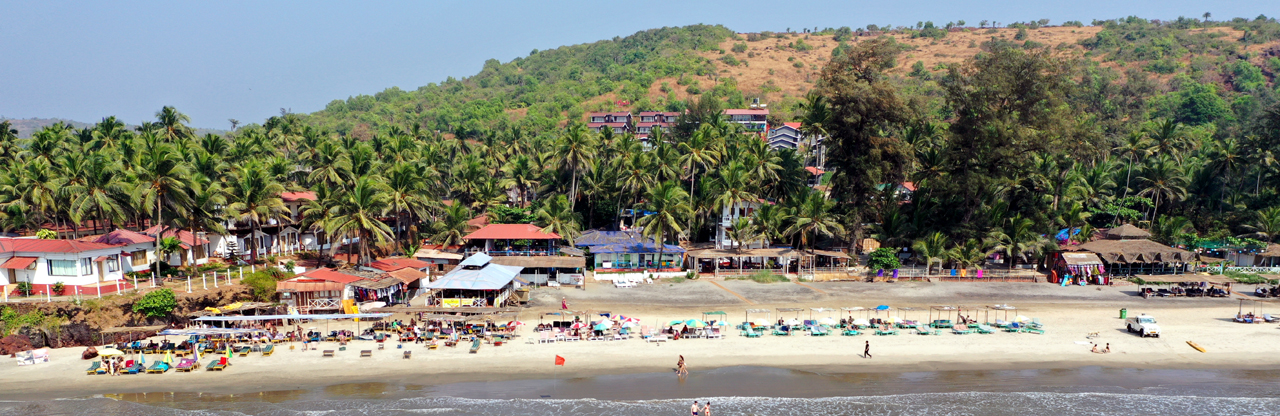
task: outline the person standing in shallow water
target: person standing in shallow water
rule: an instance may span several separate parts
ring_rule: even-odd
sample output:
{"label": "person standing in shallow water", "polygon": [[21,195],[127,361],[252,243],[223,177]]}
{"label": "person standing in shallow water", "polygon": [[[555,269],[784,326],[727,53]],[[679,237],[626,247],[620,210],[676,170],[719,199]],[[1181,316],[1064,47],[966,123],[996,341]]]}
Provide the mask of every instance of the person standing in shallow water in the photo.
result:
{"label": "person standing in shallow water", "polygon": [[870,358],[872,357],[869,351],[869,341],[866,341],[864,349],[864,358]]}
{"label": "person standing in shallow water", "polygon": [[697,401],[694,401],[694,402],[691,407],[691,416],[698,416],[699,414],[699,405]]}
{"label": "person standing in shallow water", "polygon": [[702,415],[700,416],[710,416],[711,414],[711,408],[709,400],[704,406],[702,410]]}

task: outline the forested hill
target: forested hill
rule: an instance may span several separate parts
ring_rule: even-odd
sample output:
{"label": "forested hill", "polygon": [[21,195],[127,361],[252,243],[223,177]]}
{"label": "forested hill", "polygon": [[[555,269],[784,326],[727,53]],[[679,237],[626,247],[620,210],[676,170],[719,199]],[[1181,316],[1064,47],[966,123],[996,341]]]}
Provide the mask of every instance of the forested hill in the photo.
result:
{"label": "forested hill", "polygon": [[505,63],[489,59],[479,74],[460,80],[451,77],[440,84],[431,83],[412,92],[391,88],[371,96],[364,95],[333,101],[312,117],[313,123],[334,131],[359,133],[361,123],[375,128],[420,123],[425,129],[451,132],[466,136],[483,130],[503,128],[510,120],[521,119],[523,125],[536,130],[548,129],[562,122],[566,115],[582,115],[584,101],[605,95],[636,98],[644,97],[656,79],[682,75],[704,75],[714,70],[714,64],[697,53],[717,48],[721,41],[733,35],[732,31],[722,26],[696,25],[683,27],[646,30],[626,37],[541,51],[535,50],[528,56]]}
{"label": "forested hill", "polygon": [[[1,117],[0,120],[7,120],[10,124],[12,129],[16,131],[18,138],[29,138],[35,132],[58,123],[61,123],[76,129],[81,129],[94,127],[96,123],[92,123],[56,118],[3,119]],[[193,135],[202,136],[206,134],[212,134],[221,135],[227,132],[223,130],[197,128],[193,130]],[[131,130],[135,129],[139,126],[126,124],[124,128]]]}
{"label": "forested hill", "polygon": [[[469,137],[516,127],[532,133],[547,132],[569,120],[580,120],[584,111],[613,110],[683,110],[689,97],[712,94],[729,106],[740,106],[757,97],[770,104],[776,118],[787,119],[816,81],[820,70],[832,56],[857,43],[882,36],[892,37],[905,49],[892,73],[907,80],[927,81],[948,66],[974,57],[994,42],[1048,49],[1092,63],[1093,72],[1105,78],[1123,78],[1135,74],[1150,79],[1157,90],[1175,90],[1191,85],[1183,81],[1214,85],[1226,104],[1256,108],[1258,103],[1237,96],[1251,85],[1269,83],[1280,70],[1280,23],[1261,17],[1206,22],[1190,18],[1164,22],[1131,18],[1047,26],[1045,21],[1004,24],[1000,29],[957,22],[942,25],[924,21],[912,27],[869,27],[738,34],[722,26],[699,25],[647,30],[625,37],[534,52],[503,64],[491,58],[475,76],[429,84],[409,92],[393,87],[378,93],[335,100],[308,118],[308,124],[339,133],[353,133],[364,138],[393,126],[406,129],[417,123],[425,131],[439,131]],[[1146,96],[1164,91],[1144,91]]]}

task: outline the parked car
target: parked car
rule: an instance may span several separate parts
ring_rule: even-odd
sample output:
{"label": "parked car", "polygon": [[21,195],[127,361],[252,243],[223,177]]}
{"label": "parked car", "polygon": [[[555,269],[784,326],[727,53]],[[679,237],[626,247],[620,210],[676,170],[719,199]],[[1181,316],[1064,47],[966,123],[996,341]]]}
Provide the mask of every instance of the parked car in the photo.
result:
{"label": "parked car", "polygon": [[1143,337],[1151,336],[1154,337],[1159,337],[1161,332],[1155,318],[1145,314],[1141,314],[1136,316],[1128,318],[1126,324],[1128,332],[1133,333],[1137,333]]}

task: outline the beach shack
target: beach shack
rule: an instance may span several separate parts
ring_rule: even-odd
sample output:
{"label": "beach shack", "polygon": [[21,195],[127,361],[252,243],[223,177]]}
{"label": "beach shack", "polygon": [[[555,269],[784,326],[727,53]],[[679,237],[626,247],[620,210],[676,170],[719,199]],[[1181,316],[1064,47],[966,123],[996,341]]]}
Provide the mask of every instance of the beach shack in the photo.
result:
{"label": "beach shack", "polygon": [[297,275],[293,278],[277,283],[276,289],[282,303],[297,310],[302,314],[317,313],[336,313],[341,310],[343,301],[347,299],[352,299],[355,291],[351,284],[367,278],[341,272],[327,268],[320,268]]}
{"label": "beach shack", "polygon": [[1050,283],[1065,285],[1086,283],[1091,284],[1109,284],[1109,278],[1105,274],[1105,266],[1102,260],[1096,253],[1088,252],[1059,252],[1050,254],[1050,259],[1052,266],[1048,279]]}
{"label": "beach shack", "polygon": [[464,237],[467,242],[466,253],[470,255],[485,254],[491,257],[494,264],[519,268],[520,278],[535,284],[548,284],[581,285],[584,281],[585,257],[563,255],[561,243],[563,238],[554,232],[543,232],[542,228],[531,224],[490,224]]}
{"label": "beach shack", "polygon": [[1111,276],[1130,276],[1176,274],[1187,273],[1189,264],[1195,260],[1194,254],[1186,250],[1170,247],[1147,239],[1150,233],[1127,224],[1107,231],[1106,238],[1079,245],[1078,250],[1096,254],[1103,262],[1102,273]]}
{"label": "beach shack", "polygon": [[438,279],[427,284],[426,288],[431,290],[428,305],[449,308],[503,306],[512,295],[517,285],[516,279],[522,269],[521,267],[497,264],[492,261],[496,258],[483,253],[477,253],[465,259],[454,269]]}
{"label": "beach shack", "polygon": [[657,269],[663,271],[678,271],[682,268],[686,249],[676,245],[664,245],[660,248],[652,239],[632,230],[612,231],[591,230],[585,233],[575,242],[576,246],[586,249],[596,272],[631,272]]}
{"label": "beach shack", "polygon": [[428,263],[433,271],[441,272],[445,271],[448,266],[455,266],[465,257],[461,254],[433,248],[427,248],[423,247],[413,254],[413,258]]}

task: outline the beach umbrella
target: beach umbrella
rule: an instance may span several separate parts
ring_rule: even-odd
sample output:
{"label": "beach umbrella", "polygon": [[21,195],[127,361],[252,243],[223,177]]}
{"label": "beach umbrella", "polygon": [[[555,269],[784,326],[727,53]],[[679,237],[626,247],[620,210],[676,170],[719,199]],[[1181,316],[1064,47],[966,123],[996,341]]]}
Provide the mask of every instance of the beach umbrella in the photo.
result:
{"label": "beach umbrella", "polygon": [[637,326],[638,326],[638,324],[634,322],[628,321],[629,322],[625,322],[620,326],[623,328],[633,328]]}
{"label": "beach umbrella", "polygon": [[145,354],[139,354],[139,358],[138,360],[139,364],[144,364],[146,363]]}
{"label": "beach umbrella", "polygon": [[1017,315],[1013,320],[1017,322],[1023,322],[1030,321],[1030,319],[1025,316],[1021,315]]}
{"label": "beach umbrella", "polygon": [[727,326],[728,324],[727,322],[723,321],[717,321],[716,325],[719,326]]}
{"label": "beach umbrella", "polygon": [[668,325],[668,326],[672,326],[685,324],[685,321],[683,320],[672,320]]}
{"label": "beach umbrella", "polygon": [[111,347],[107,347],[98,351],[100,356],[112,356],[123,355],[123,352],[118,349]]}
{"label": "beach umbrella", "polygon": [[163,359],[163,362],[167,364],[172,364],[173,359],[172,354],[172,352],[166,352]]}
{"label": "beach umbrella", "polygon": [[770,321],[766,319],[761,318],[751,322],[753,325],[758,326],[767,326],[772,325]]}
{"label": "beach umbrella", "polygon": [[794,318],[786,322],[790,326],[797,326],[802,324],[802,322],[797,319]]}
{"label": "beach umbrella", "polygon": [[705,322],[697,319],[691,319],[687,321],[686,320],[685,324],[690,327],[697,328],[702,328],[707,326]]}
{"label": "beach umbrella", "polygon": [[197,362],[201,360],[199,348],[195,346],[192,347],[193,360]]}
{"label": "beach umbrella", "polygon": [[862,326],[870,326],[869,320],[868,320],[864,318],[858,318],[853,321],[854,326],[855,325]]}
{"label": "beach umbrella", "polygon": [[608,330],[610,326],[602,323],[600,324],[596,324],[593,329],[597,331],[601,331]]}
{"label": "beach umbrella", "polygon": [[819,320],[819,323],[823,325],[827,325],[829,326],[838,324],[836,320],[830,317],[826,317]]}
{"label": "beach umbrella", "polygon": [[892,308],[886,305],[880,305],[876,307],[875,310],[880,311],[887,311],[891,309]]}
{"label": "beach umbrella", "polygon": [[587,327],[585,326],[587,325],[581,322],[576,322],[569,328],[574,329],[579,329]]}

